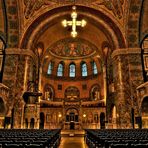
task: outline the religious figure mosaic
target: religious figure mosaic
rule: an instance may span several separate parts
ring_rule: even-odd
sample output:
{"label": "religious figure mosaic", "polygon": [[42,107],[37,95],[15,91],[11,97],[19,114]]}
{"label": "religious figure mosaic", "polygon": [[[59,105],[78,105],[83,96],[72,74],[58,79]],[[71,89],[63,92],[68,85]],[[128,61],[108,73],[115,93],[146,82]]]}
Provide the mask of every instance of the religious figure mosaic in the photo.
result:
{"label": "religious figure mosaic", "polygon": [[52,45],[49,49],[49,51],[52,55],[57,56],[59,56],[63,58],[66,57],[72,58],[81,57],[86,56],[84,57],[94,55],[96,53],[97,47],[96,47],[87,41],[86,40],[77,38],[78,39],[67,39],[61,40]]}

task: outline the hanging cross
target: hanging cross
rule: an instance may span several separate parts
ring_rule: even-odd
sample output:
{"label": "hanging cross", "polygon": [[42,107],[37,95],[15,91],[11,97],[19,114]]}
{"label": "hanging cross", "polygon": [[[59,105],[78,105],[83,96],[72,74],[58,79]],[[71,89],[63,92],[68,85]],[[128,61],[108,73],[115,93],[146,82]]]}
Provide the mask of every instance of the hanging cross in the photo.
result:
{"label": "hanging cross", "polygon": [[84,27],[86,25],[86,21],[83,19],[80,21],[78,21],[76,20],[77,16],[76,10],[76,6],[73,6],[72,8],[73,10],[71,14],[72,21],[63,20],[62,23],[62,24],[64,27],[71,26],[72,26],[71,36],[75,38],[77,35],[76,26],[79,26]]}

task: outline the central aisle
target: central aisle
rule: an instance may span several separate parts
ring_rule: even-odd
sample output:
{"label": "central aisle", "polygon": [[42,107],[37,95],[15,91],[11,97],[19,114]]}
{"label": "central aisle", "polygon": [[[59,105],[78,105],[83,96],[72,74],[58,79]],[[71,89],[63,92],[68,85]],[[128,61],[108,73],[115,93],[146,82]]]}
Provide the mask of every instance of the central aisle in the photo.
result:
{"label": "central aisle", "polygon": [[60,148],[87,148],[85,142],[84,141],[84,137],[62,137],[61,139],[61,143],[59,147]]}
{"label": "central aisle", "polygon": [[62,136],[59,148],[88,148],[86,144],[85,145],[84,136],[84,131],[82,130],[62,130],[61,132],[61,136]]}

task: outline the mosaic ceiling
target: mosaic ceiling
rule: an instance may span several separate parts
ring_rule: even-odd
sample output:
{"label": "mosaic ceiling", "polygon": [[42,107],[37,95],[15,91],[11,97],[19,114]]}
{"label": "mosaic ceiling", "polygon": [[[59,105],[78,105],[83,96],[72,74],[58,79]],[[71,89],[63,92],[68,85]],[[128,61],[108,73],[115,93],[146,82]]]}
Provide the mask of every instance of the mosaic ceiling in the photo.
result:
{"label": "mosaic ceiling", "polygon": [[65,39],[57,41],[57,42],[50,47],[48,49],[49,53],[54,56],[56,57],[69,59],[70,58],[74,59],[78,58],[89,57],[94,55],[98,52],[95,51],[97,51],[97,47],[96,47],[91,43],[83,39],[77,38],[76,39],[68,38],[69,39]]}

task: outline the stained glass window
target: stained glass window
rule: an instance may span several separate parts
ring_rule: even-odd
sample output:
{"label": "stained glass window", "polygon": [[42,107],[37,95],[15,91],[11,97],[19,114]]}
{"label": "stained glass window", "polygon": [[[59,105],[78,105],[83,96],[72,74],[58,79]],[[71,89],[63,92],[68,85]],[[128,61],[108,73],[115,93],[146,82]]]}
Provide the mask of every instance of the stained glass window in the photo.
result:
{"label": "stained glass window", "polygon": [[50,75],[52,74],[53,65],[52,62],[50,62],[48,68],[47,74]]}
{"label": "stained glass window", "polygon": [[98,73],[97,67],[95,62],[94,61],[92,67],[93,65],[93,73],[94,75]]}
{"label": "stained glass window", "polygon": [[76,73],[76,68],[75,64],[71,63],[73,64],[70,64],[69,71],[69,76],[71,77],[75,77]]}
{"label": "stained glass window", "polygon": [[84,76],[84,77],[88,75],[87,72],[87,67],[86,63],[83,63],[81,68],[82,72],[82,76]]}
{"label": "stained glass window", "polygon": [[58,66],[57,76],[63,76],[63,69],[64,67],[62,63],[61,62]]}

